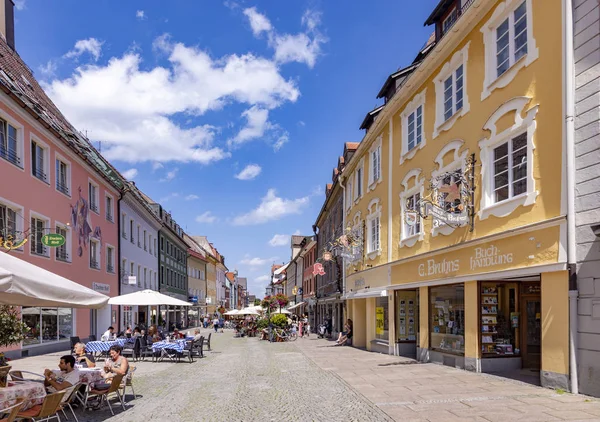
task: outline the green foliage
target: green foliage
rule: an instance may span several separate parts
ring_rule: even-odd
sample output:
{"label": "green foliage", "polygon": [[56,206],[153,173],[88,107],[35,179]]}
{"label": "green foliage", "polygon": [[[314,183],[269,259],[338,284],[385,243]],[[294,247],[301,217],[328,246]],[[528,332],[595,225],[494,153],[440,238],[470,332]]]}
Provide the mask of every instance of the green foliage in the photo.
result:
{"label": "green foliage", "polygon": [[259,299],[255,299],[254,302],[254,306],[258,306],[261,305],[261,300]]}
{"label": "green foliage", "polygon": [[21,317],[16,308],[6,305],[2,305],[0,308],[0,347],[6,347],[15,344],[20,343],[24,338],[29,329],[21,320]]}
{"label": "green foliage", "polygon": [[283,328],[287,327],[288,321],[287,323],[287,318],[285,315],[281,314],[276,314],[271,316],[271,321],[275,326],[279,328]]}
{"label": "green foliage", "polygon": [[257,320],[256,325],[257,323],[257,329],[260,330],[267,328],[269,324],[268,320],[266,318],[262,318],[262,319]]}

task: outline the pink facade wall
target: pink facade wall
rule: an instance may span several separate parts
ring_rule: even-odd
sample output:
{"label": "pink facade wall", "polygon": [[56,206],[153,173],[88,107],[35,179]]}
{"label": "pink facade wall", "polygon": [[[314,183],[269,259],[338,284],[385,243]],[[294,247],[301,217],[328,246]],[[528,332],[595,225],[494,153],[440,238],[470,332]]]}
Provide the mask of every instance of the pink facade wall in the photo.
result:
{"label": "pink facade wall", "polygon": [[[30,245],[26,244],[22,251],[12,251],[11,254],[90,288],[94,282],[110,286],[110,292],[102,292],[110,296],[118,296],[118,211],[117,206],[119,195],[117,191],[111,187],[81,159],[28,114],[18,108],[3,92],[0,97],[0,117],[17,127],[20,146],[22,169],[0,157],[0,203],[20,207],[21,225],[17,230],[25,230],[29,228],[32,214],[38,214],[48,219],[53,233],[57,224],[69,224],[67,242],[70,246],[69,257],[71,262],[63,262],[56,258],[54,247],[49,249],[49,257],[42,257],[31,253]],[[47,148],[47,184],[32,175],[31,154],[31,139],[38,141]],[[89,179],[98,185],[99,212],[88,211],[87,226],[83,218],[73,219],[72,210],[81,211],[82,199],[89,202],[88,187]],[[68,196],[57,190],[56,159],[59,157],[70,164],[70,195]],[[90,334],[90,311],[86,309],[74,310],[74,333],[83,339]],[[90,269],[89,246],[86,235],[88,225],[91,230],[90,235],[100,241],[99,269]],[[107,272],[107,245],[114,247],[113,265],[114,272]],[[112,195],[112,208],[113,222],[107,221],[105,194]]]}

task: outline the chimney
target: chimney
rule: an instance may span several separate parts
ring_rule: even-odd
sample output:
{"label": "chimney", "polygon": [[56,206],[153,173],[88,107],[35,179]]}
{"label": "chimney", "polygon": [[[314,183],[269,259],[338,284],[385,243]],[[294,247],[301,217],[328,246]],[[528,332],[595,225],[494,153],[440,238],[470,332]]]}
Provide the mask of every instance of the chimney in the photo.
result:
{"label": "chimney", "polygon": [[14,24],[14,4],[13,0],[0,0],[0,34],[5,40],[9,47],[11,47],[14,51],[15,47]]}

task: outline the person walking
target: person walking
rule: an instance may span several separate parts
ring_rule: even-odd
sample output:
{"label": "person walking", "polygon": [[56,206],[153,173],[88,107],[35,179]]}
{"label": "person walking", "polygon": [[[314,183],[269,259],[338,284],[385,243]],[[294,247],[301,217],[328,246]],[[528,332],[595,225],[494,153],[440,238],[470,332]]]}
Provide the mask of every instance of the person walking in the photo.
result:
{"label": "person walking", "polygon": [[216,316],[213,321],[213,326],[215,334],[216,333],[218,332],[219,324],[219,320]]}

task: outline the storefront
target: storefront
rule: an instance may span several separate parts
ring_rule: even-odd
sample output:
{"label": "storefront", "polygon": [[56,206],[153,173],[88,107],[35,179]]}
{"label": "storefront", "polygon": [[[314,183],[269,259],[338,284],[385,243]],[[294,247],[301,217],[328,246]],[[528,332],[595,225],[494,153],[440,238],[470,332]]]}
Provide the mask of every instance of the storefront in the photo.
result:
{"label": "storefront", "polygon": [[396,318],[396,347],[395,354],[403,357],[416,358],[416,352],[418,341],[419,329],[418,331],[419,323],[418,290],[415,289],[411,290],[399,290],[395,291],[395,298],[394,302],[396,306],[395,312]]}
{"label": "storefront", "polygon": [[43,344],[54,343],[63,340],[68,341],[73,334],[73,311],[69,308],[24,307],[21,311],[23,322],[29,329],[23,341],[23,347]]}

